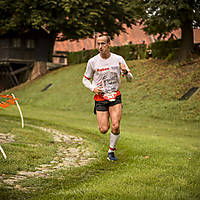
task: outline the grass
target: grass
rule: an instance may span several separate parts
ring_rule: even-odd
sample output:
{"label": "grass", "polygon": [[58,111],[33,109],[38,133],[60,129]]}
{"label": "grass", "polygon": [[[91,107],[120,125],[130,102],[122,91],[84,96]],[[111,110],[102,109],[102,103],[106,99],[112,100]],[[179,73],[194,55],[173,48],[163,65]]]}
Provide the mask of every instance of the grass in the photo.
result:
{"label": "grass", "polygon": [[[53,71],[38,79],[6,92],[13,92],[18,99],[24,115],[25,129],[20,129],[20,117],[17,109],[14,105],[0,111],[0,133],[9,133],[15,135],[14,142],[1,144],[9,158],[5,160],[0,154],[0,161],[1,165],[0,172],[0,199],[49,199],[60,200],[64,199],[77,200],[108,200],[112,199],[121,200],[139,200],[172,199],[195,200],[200,199],[200,175],[200,95],[199,91],[188,100],[184,101],[177,100],[189,89],[200,85],[200,66],[196,64],[181,66],[167,65],[163,62],[158,60],[140,60],[127,62],[134,76],[133,82],[127,84],[123,78],[121,90],[123,102],[123,115],[121,123],[121,136],[116,154],[119,160],[115,163],[108,162],[105,158],[108,146],[109,134],[103,136],[98,132],[96,119],[93,113],[93,95],[82,85],[81,81],[85,68],[85,64],[75,65]],[[49,163],[56,155],[59,145],[53,141],[53,134],[28,126],[28,124],[45,127],[53,128],[84,139],[84,146],[88,147],[91,152],[95,152],[96,159],[87,165],[79,167],[70,167],[55,171],[46,177],[32,177],[18,182],[11,186],[7,185],[2,181],[21,171],[35,171],[36,167],[44,163]],[[54,84],[47,90],[43,92],[40,91],[50,83]],[[18,184],[23,188],[31,188],[27,190],[18,190]]]}

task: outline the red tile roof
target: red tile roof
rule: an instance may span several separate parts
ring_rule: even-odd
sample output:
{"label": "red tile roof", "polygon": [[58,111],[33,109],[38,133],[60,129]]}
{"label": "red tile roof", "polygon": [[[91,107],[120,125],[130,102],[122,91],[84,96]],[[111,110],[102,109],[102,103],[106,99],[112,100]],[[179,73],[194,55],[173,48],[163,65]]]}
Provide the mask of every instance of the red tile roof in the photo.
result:
{"label": "red tile roof", "polygon": [[[148,45],[155,41],[154,37],[151,35],[146,34],[142,29],[142,26],[140,26],[136,25],[138,26],[133,26],[131,30],[131,28],[127,28],[125,33],[122,32],[120,35],[115,37],[111,42],[111,46],[121,46],[129,43],[130,42],[133,44],[139,44],[143,43],[143,41]],[[55,42],[54,51],[65,51],[72,52],[79,51],[84,49],[88,50],[89,49],[94,49],[95,47],[95,39],[93,38],[88,38],[86,39],[81,39],[78,41],[72,41],[68,40],[64,41],[57,41]],[[200,43],[200,29],[194,29],[194,43]],[[178,30],[171,32],[178,38],[182,37],[181,36],[181,31],[179,30]]]}

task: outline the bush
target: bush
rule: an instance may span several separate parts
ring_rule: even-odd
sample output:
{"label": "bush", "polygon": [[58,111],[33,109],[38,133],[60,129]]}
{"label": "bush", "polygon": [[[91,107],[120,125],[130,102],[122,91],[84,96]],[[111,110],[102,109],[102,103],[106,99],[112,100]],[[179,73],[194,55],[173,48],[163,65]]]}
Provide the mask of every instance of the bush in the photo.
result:
{"label": "bush", "polygon": [[[125,60],[132,60],[140,58],[141,59],[146,57],[146,46],[145,44],[141,44],[135,45],[129,44],[131,45],[117,46],[110,47],[111,51],[112,52],[122,56]],[[91,50],[84,50],[77,52],[71,52],[67,53],[68,64],[77,64],[87,62],[89,59],[99,53],[97,49],[93,49]]]}
{"label": "bush", "polygon": [[163,59],[167,59],[169,60],[175,58],[177,54],[178,49],[179,50],[181,42],[181,40],[170,40],[166,41],[157,41],[151,44],[149,48],[151,49],[153,59],[154,58]]}
{"label": "bush", "polygon": [[135,45],[129,44],[131,45],[117,46],[111,47],[111,52],[115,53],[122,56],[125,60],[128,60],[141,59],[145,58],[146,52],[146,46],[145,44],[141,44]]}
{"label": "bush", "polygon": [[71,52],[67,53],[68,64],[77,64],[86,62],[92,57],[98,53],[98,50],[96,49],[92,49],[94,50],[84,50],[77,52]]}
{"label": "bush", "polygon": [[133,45],[125,45],[123,46],[117,46],[111,47],[111,52],[115,53],[116,54],[121,55],[124,59],[129,60],[137,59],[135,52],[135,49]]}

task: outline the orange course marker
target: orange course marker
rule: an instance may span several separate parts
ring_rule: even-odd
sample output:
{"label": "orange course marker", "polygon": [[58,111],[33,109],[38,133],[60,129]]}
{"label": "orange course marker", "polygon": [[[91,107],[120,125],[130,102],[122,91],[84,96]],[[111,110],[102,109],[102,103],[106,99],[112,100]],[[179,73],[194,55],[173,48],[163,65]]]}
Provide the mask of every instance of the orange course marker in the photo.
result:
{"label": "orange course marker", "polygon": [[2,108],[6,108],[10,106],[10,105],[14,105],[16,100],[18,100],[18,98],[13,98],[13,96],[11,95],[1,95],[0,93],[0,97],[4,99],[8,99],[0,102],[0,107]]}

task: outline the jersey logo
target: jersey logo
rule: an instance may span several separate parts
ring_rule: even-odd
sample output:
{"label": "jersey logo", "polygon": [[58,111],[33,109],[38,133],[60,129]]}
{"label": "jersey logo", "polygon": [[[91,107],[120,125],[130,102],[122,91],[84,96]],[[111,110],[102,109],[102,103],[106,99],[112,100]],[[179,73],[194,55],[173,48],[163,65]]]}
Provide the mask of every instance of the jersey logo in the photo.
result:
{"label": "jersey logo", "polygon": [[103,68],[101,69],[97,69],[98,72],[102,71],[106,71],[111,69],[109,68]]}

